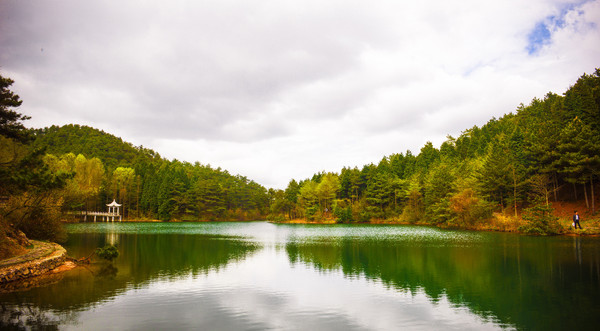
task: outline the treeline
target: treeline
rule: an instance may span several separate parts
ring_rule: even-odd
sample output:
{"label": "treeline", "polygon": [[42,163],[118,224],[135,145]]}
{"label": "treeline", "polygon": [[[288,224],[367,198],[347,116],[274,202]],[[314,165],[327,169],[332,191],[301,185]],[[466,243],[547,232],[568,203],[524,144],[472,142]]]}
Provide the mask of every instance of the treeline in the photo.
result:
{"label": "treeline", "polygon": [[271,218],[280,220],[298,218],[313,220],[335,219],[341,222],[361,222],[376,219],[400,220],[407,222],[424,222],[450,226],[473,227],[482,222],[490,221],[493,211],[524,218],[520,231],[552,234],[560,230],[551,209],[551,201],[584,199],[588,209],[595,213],[595,183],[600,172],[600,68],[592,74],[585,74],[561,96],[550,92],[542,99],[536,99],[499,119],[494,118],[481,127],[475,126],[463,132],[456,138],[450,136],[437,149],[429,141],[416,156],[409,151],[384,157],[378,164],[369,164],[362,167],[344,168],[338,173],[317,173],[312,178],[299,181],[291,180],[286,188],[272,193]]}
{"label": "treeline", "polygon": [[67,125],[36,130],[33,146],[47,150],[44,161],[53,172],[71,174],[60,195],[64,201],[63,211],[105,211],[106,205],[114,199],[122,205],[121,210],[124,218],[152,218],[166,221],[173,220],[254,220],[264,218],[268,210],[268,196],[265,188],[243,176],[234,176],[223,170],[198,163],[192,164],[175,160],[165,160],[153,151],[142,147],[135,147],[114,136],[89,127],[76,125]]}

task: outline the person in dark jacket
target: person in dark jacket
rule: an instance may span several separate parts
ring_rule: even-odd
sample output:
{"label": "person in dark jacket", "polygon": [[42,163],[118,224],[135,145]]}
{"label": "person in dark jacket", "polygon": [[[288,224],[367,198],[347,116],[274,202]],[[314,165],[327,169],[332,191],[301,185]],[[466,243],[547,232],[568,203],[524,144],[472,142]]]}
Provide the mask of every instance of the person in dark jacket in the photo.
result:
{"label": "person in dark jacket", "polygon": [[580,218],[577,211],[575,211],[573,217],[573,225],[576,230],[578,225],[581,230],[582,228],[580,224]]}

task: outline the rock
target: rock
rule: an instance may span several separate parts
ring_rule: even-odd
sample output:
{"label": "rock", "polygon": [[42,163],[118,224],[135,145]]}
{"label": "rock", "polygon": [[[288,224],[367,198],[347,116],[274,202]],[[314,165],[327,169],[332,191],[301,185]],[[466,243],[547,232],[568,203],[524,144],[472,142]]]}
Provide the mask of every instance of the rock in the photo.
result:
{"label": "rock", "polygon": [[29,240],[24,233],[20,230],[16,230],[15,237],[15,238],[20,245],[26,247],[30,246],[31,244]]}
{"label": "rock", "polygon": [[24,279],[35,276],[41,275],[47,273],[56,268],[64,263],[66,254],[66,250],[59,245],[40,242],[36,241],[34,249],[29,253],[17,258],[16,260],[0,268],[0,284],[4,284],[15,281]]}

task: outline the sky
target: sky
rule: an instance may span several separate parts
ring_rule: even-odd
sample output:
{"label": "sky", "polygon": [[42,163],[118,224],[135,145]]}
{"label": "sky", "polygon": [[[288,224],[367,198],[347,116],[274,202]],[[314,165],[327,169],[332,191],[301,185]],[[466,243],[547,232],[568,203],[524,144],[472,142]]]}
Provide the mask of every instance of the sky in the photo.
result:
{"label": "sky", "polygon": [[438,147],[449,135],[457,137],[462,131],[516,110],[518,106],[551,92],[562,94],[584,73],[592,74],[600,64],[600,1],[513,0],[423,0],[419,1],[289,0],[120,1],[76,0],[0,0],[0,74],[16,81],[11,88],[24,101],[18,111],[32,117],[25,126],[37,128],[73,123],[101,129],[137,146],[142,145],[169,159],[209,164],[249,178],[267,187],[284,189],[292,178],[299,180],[311,177],[314,173],[377,163],[385,156],[410,150],[416,155],[428,140]]}

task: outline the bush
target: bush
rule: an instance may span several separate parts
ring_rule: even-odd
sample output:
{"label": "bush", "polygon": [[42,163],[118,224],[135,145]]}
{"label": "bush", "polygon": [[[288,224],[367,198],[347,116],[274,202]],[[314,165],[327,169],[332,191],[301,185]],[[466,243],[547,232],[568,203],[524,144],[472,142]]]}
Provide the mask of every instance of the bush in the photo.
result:
{"label": "bush", "polygon": [[108,261],[111,261],[119,256],[119,252],[117,248],[115,246],[107,244],[102,248],[97,248],[95,251],[96,255],[100,256],[99,257]]}
{"label": "bush", "polygon": [[561,227],[558,221],[558,217],[554,216],[552,212],[553,209],[539,202],[531,207],[526,209],[523,218],[526,222],[526,223],[518,227],[518,231],[528,234],[539,235],[550,235],[559,234],[561,231]]}
{"label": "bush", "polygon": [[312,205],[314,206],[307,207],[305,210],[305,216],[307,220],[314,220],[317,218],[318,206],[316,205]]}
{"label": "bush", "polygon": [[352,210],[350,206],[345,207],[341,207],[335,206],[333,210],[334,215],[337,217],[337,222],[340,223],[349,223],[354,221],[352,213]]}
{"label": "bush", "polygon": [[474,190],[470,188],[466,188],[453,195],[450,199],[449,209],[453,215],[453,221],[456,225],[464,227],[471,227],[481,220],[488,219],[492,216],[492,212],[493,208],[491,203],[479,197]]}

